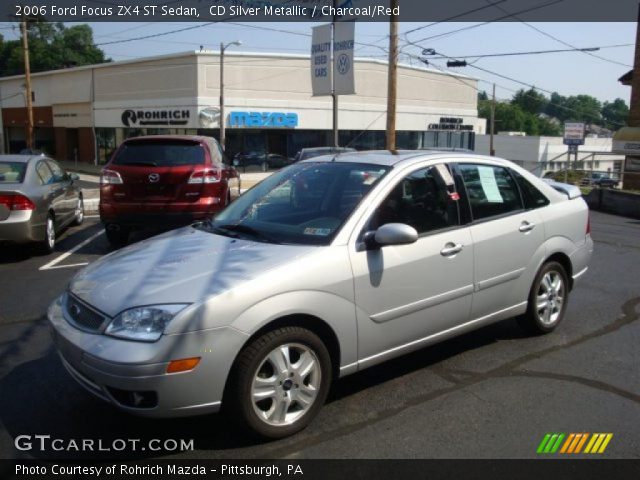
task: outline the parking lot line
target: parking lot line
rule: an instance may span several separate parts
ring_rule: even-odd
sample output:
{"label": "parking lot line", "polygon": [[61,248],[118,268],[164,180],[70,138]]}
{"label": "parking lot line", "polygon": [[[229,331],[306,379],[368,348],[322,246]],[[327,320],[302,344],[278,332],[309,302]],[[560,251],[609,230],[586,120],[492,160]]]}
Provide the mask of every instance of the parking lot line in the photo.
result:
{"label": "parking lot line", "polygon": [[104,234],[104,230],[101,230],[68,251],[55,258],[55,259],[39,268],[40,271],[58,268],[68,268],[76,266],[86,265],[86,263],[82,264],[78,264],[59,266],[54,266],[67,258],[71,255],[91,242],[99,236]]}

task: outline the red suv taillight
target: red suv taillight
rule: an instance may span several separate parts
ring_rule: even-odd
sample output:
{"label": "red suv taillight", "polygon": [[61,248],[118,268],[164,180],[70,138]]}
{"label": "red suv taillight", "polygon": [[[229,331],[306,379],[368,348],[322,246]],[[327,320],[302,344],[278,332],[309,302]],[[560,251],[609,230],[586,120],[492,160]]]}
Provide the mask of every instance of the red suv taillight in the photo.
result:
{"label": "red suv taillight", "polygon": [[100,185],[119,184],[123,184],[122,178],[118,172],[111,170],[106,169],[101,172],[100,181]]}
{"label": "red suv taillight", "polygon": [[23,195],[19,194],[9,194],[7,195],[0,195],[0,203],[6,206],[10,210],[34,210],[36,207],[34,203],[27,197]]}
{"label": "red suv taillight", "polygon": [[205,169],[203,170],[195,171],[190,177],[188,181],[189,184],[205,184],[216,183],[220,181],[220,171],[216,169]]}

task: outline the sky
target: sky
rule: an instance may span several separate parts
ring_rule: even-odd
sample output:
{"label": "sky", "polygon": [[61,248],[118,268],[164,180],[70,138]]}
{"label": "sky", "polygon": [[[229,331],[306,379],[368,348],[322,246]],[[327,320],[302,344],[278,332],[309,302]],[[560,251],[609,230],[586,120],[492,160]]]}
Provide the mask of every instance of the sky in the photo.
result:
{"label": "sky", "polygon": [[[482,24],[448,22],[435,25],[424,23],[399,23],[399,44],[401,48],[401,62],[421,65],[422,48],[432,48],[445,56],[468,60],[473,66],[448,69],[480,79],[479,89],[489,91],[495,82],[498,99],[510,99],[516,90],[533,85],[545,93],[556,91],[563,95],[589,94],[604,102],[620,98],[629,104],[630,88],[620,84],[617,79],[632,68],[636,30],[636,22],[612,23],[543,23],[497,22]],[[94,31],[94,40],[112,60],[123,60],[205,48],[217,51],[221,42],[243,41],[241,47],[232,46],[233,50],[247,52],[272,52],[309,54],[312,23],[273,23],[259,22],[209,23],[186,31],[120,43],[111,42],[158,34],[200,25],[196,23],[170,23],[166,22],[128,23],[90,23]],[[356,25],[356,56],[387,59],[389,23],[361,22]],[[474,58],[472,55],[566,49],[572,47],[585,48],[600,47],[599,51],[588,53],[574,51],[533,55]],[[16,38],[19,32],[3,23],[1,33],[8,38]],[[446,59],[429,60],[433,68],[446,69]]]}

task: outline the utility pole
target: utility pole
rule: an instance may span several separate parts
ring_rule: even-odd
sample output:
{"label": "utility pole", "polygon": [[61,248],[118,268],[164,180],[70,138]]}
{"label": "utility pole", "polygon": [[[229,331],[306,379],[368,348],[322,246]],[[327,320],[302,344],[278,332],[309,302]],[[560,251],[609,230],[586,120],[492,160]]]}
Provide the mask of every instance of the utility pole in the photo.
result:
{"label": "utility pole", "polygon": [[[397,74],[398,44],[397,35],[398,27],[396,14],[392,14],[390,18],[389,49],[388,72],[388,87],[387,110],[386,135],[386,150],[396,150],[396,106],[397,84]],[[392,12],[396,11],[398,0],[391,0],[391,6]]]}
{"label": "utility pole", "polygon": [[241,41],[235,41],[227,44],[226,45],[221,41],[220,48],[220,79],[219,84],[220,90],[219,103],[220,117],[219,115],[220,133],[219,131],[220,139],[219,143],[223,151],[225,150],[225,112],[224,89],[224,55],[226,48],[232,45],[239,46],[243,45]]}
{"label": "utility pole", "polygon": [[[332,97],[332,104],[333,130],[332,134],[333,138],[333,147],[339,147],[339,137],[338,114],[339,109],[338,100],[338,96],[335,91],[335,63],[332,69],[332,84],[333,88]],[[335,30],[336,16],[334,15],[332,20],[331,33],[332,31],[331,46],[331,61],[334,62],[335,50],[334,52],[335,38]],[[337,5],[337,0],[333,0],[334,12]]]}
{"label": "utility pole", "polygon": [[25,75],[25,96],[27,113],[26,136],[26,145],[27,149],[33,149],[33,114],[32,95],[30,69],[28,39],[27,22],[24,16],[21,22],[21,31],[23,51]]}
{"label": "utility pole", "polygon": [[495,118],[495,104],[496,100],[495,93],[496,87],[494,82],[493,86],[492,101],[491,106],[490,127],[491,131],[490,132],[490,156],[495,156],[494,140]]}

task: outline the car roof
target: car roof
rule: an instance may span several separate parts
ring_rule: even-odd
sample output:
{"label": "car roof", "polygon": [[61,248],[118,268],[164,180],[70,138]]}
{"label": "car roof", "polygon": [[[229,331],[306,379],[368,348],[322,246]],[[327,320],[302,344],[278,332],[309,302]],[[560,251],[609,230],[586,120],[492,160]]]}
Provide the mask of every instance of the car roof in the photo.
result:
{"label": "car roof", "polygon": [[28,163],[30,160],[38,158],[46,158],[44,154],[36,154],[38,155],[30,154],[4,154],[0,156],[0,162]]}
{"label": "car roof", "polygon": [[365,163],[388,166],[394,166],[402,162],[413,160],[435,159],[442,158],[469,159],[485,161],[497,164],[505,165],[510,162],[496,157],[492,157],[470,153],[464,151],[446,150],[442,151],[432,150],[397,150],[393,151],[385,150],[373,150],[371,151],[349,152],[340,153],[336,155],[330,154],[303,160],[302,163],[325,162],[342,162]]}

